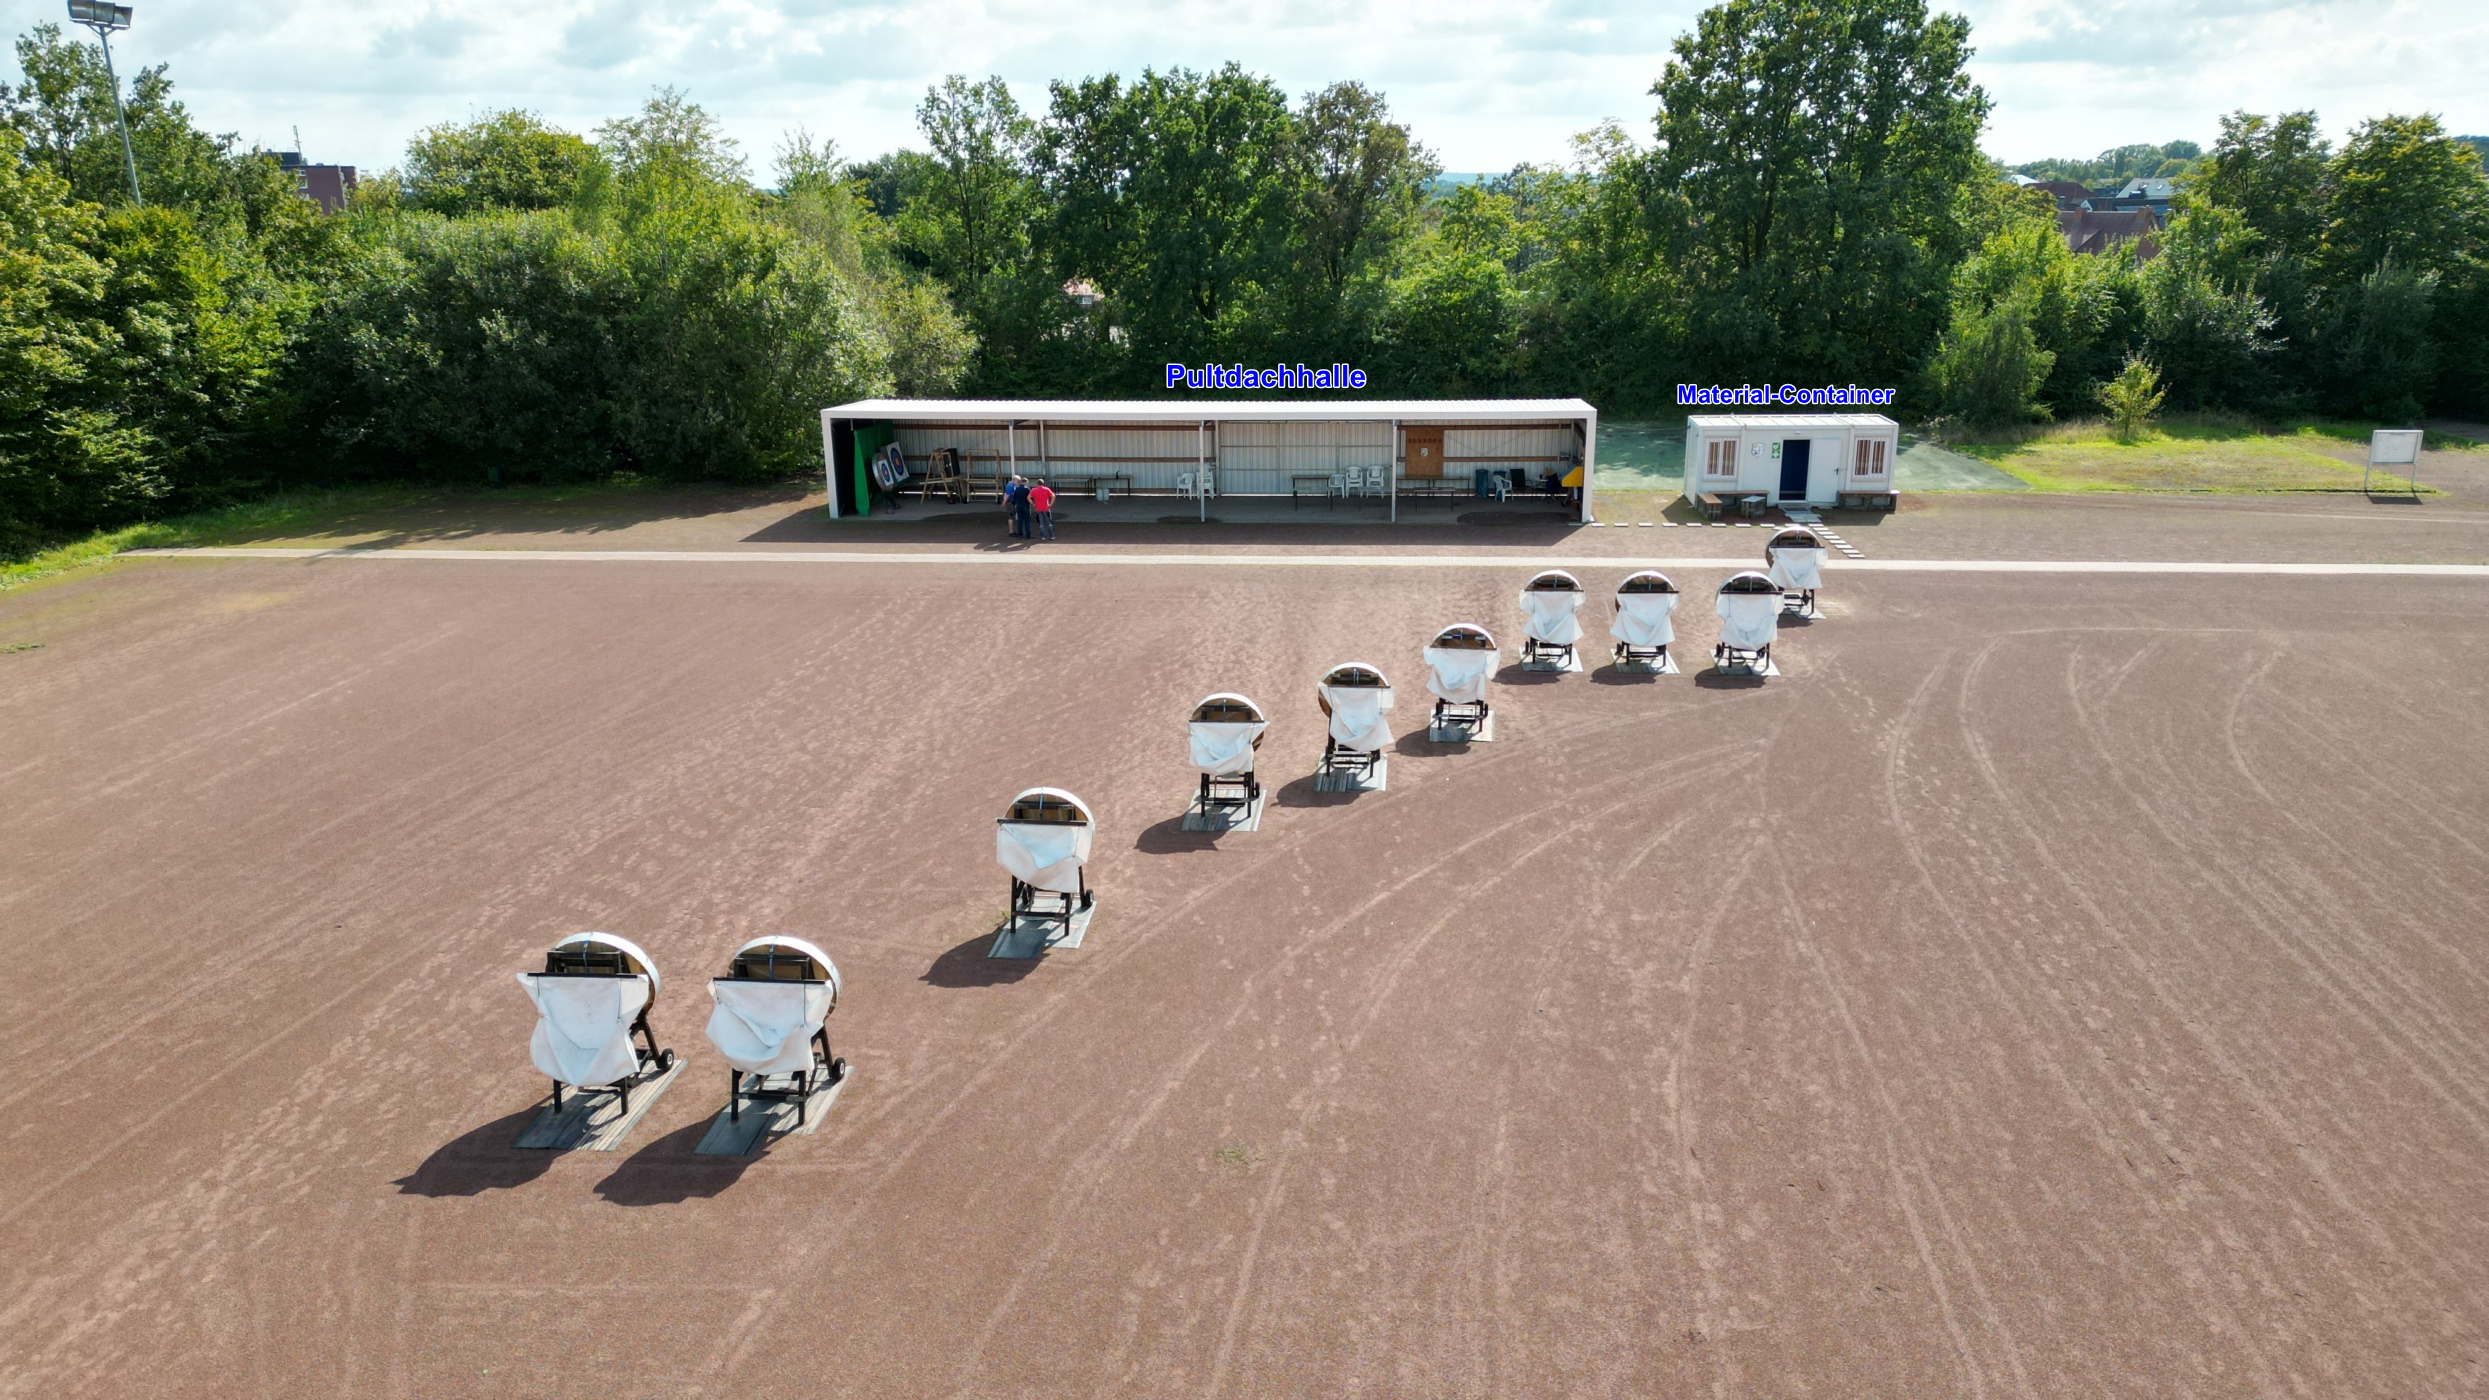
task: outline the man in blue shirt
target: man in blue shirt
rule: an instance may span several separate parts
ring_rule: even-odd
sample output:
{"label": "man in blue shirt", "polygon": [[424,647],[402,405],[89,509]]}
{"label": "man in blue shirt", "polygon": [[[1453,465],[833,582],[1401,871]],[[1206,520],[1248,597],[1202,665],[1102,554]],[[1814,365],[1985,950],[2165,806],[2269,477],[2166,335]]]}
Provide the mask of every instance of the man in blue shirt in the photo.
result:
{"label": "man in blue shirt", "polygon": [[1018,474],[1013,473],[1004,488],[1004,504],[1010,523],[1010,535],[1015,538],[1029,538],[1031,534],[1031,522],[1027,487]]}

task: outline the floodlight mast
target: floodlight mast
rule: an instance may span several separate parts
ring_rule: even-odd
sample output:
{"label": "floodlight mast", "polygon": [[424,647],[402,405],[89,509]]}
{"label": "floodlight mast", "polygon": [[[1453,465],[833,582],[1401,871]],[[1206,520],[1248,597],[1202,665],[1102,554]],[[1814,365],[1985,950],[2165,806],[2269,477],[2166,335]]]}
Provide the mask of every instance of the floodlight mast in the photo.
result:
{"label": "floodlight mast", "polygon": [[103,0],[68,0],[68,12],[71,19],[96,33],[101,43],[115,105],[117,122],[134,204],[143,207],[133,149],[110,48],[109,35],[130,28],[133,11],[132,7]]}

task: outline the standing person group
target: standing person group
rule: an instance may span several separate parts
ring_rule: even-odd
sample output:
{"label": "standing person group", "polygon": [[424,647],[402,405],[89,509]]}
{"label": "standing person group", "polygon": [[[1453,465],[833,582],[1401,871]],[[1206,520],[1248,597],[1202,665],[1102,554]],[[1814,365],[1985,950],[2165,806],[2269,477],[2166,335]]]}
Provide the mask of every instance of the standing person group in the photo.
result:
{"label": "standing person group", "polygon": [[1052,510],[1056,493],[1042,478],[1030,483],[1015,473],[1009,477],[1003,492],[1003,501],[1013,538],[1051,540],[1055,538]]}

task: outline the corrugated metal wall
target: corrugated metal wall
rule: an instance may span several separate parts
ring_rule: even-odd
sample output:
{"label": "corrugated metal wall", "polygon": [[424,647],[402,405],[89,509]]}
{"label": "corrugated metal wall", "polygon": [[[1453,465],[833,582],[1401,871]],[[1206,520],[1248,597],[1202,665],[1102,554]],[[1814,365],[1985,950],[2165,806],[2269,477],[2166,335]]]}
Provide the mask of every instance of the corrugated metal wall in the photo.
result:
{"label": "corrugated metal wall", "polygon": [[1292,476],[1327,476],[1352,468],[1363,470],[1381,466],[1387,475],[1394,448],[1391,425],[1386,422],[1235,422],[1218,425],[1221,454],[1216,487],[1224,494],[1290,494]]}
{"label": "corrugated metal wall", "polygon": [[[1193,424],[1048,426],[1042,434],[1035,423],[1022,423],[1014,435],[998,424],[900,424],[896,439],[913,462],[947,446],[970,454],[972,475],[982,479],[1007,466],[1014,443],[1021,472],[1059,476],[1127,475],[1138,489],[1173,490],[1179,475],[1192,471],[1202,442]],[[1215,423],[1208,444],[1210,459],[1218,469],[1218,489],[1224,494],[1290,494],[1291,478],[1381,467],[1387,475],[1397,448],[1388,422],[1248,422]],[[1445,433],[1446,475],[1461,480],[1475,468],[1520,469],[1534,476],[1567,468],[1579,460],[1580,434],[1569,424],[1449,429]]]}
{"label": "corrugated metal wall", "polygon": [[1023,475],[1088,476],[1127,475],[1139,489],[1173,489],[1179,473],[1192,471],[1202,439],[1192,425],[1047,426],[1042,433],[1035,423],[1022,423],[1014,434],[1000,425],[913,424],[900,426],[898,440],[912,461],[945,446],[973,454],[973,475],[984,478],[999,467],[1007,472],[1013,451]]}
{"label": "corrugated metal wall", "polygon": [[1449,429],[1445,432],[1445,476],[1464,480],[1474,469],[1519,470],[1535,478],[1552,470],[1561,473],[1580,463],[1581,434],[1569,425]]}

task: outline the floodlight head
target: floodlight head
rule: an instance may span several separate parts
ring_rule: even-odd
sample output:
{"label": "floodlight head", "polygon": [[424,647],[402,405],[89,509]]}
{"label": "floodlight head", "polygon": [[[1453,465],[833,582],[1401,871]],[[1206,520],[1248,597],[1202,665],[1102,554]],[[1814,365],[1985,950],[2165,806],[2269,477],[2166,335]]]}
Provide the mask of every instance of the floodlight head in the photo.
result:
{"label": "floodlight head", "polygon": [[133,10],[131,6],[111,3],[107,0],[68,0],[68,14],[73,21],[102,33],[122,31],[130,28]]}

